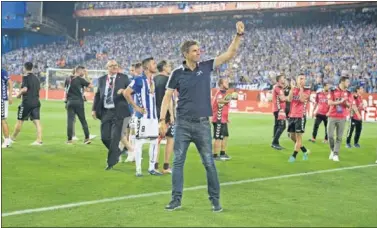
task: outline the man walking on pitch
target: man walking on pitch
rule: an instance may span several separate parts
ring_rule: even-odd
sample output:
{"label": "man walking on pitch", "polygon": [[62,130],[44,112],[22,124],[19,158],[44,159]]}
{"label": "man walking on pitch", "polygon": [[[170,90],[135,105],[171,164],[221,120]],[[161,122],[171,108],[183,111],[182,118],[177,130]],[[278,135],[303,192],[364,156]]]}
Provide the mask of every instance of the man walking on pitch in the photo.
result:
{"label": "man walking on pitch", "polygon": [[122,130],[122,126],[125,118],[130,117],[130,113],[127,102],[121,94],[125,88],[129,85],[129,80],[126,76],[118,74],[118,63],[114,60],[110,60],[107,64],[108,74],[103,76],[98,79],[98,87],[94,99],[92,110],[92,115],[94,119],[101,119],[101,140],[108,150],[107,162],[107,166],[105,170],[111,170],[119,161],[119,157],[121,153],[119,146]]}
{"label": "man walking on pitch", "polygon": [[[340,80],[339,86],[331,89],[328,98],[328,103],[330,107],[329,115],[328,130],[329,143],[331,151],[330,154],[329,159],[339,163],[339,151],[344,131],[347,115],[348,117],[348,108],[355,108],[352,106],[353,98],[351,93],[347,90],[349,86],[350,82],[348,77],[342,76]],[[334,138],[334,133],[336,130],[336,141]]]}
{"label": "man walking on pitch", "polygon": [[[220,90],[215,94],[214,99],[212,103],[212,119],[214,134],[213,139],[214,137],[214,153],[213,155],[215,160],[230,160],[230,157],[226,153],[226,148],[228,140],[229,135],[228,128],[229,104],[232,99],[232,93],[227,94],[227,90],[229,89],[229,83],[228,79],[220,79],[218,83]],[[220,151],[220,156],[219,154]]]}
{"label": "man walking on pitch", "polygon": [[304,157],[303,155],[303,160],[308,160],[308,154],[307,149],[303,146],[302,139],[302,135],[305,131],[306,119],[306,109],[310,94],[310,89],[305,87],[305,75],[301,74],[297,77],[297,87],[292,83],[291,88],[292,86],[288,99],[291,103],[290,111],[289,115],[288,124],[288,131],[290,134],[291,140],[295,143],[293,155],[287,160],[290,162],[295,162],[299,150],[303,151]]}
{"label": "man walking on pitch", "polygon": [[2,144],[2,148],[6,148],[11,146],[11,142],[8,123],[7,124],[8,112],[8,105],[11,105],[13,100],[12,99],[12,94],[13,86],[12,82],[9,77],[8,72],[4,69],[2,67],[1,72],[1,118],[2,132],[4,137],[4,141]]}
{"label": "man walking on pitch", "polygon": [[325,138],[323,142],[326,143],[328,142],[328,138],[327,129],[329,109],[328,100],[329,83],[324,83],[324,85],[323,90],[321,89],[320,88],[317,92],[315,100],[315,104],[313,108],[313,118],[315,115],[315,121],[312,134],[312,138],[308,140],[315,143],[319,127],[323,120],[324,124],[325,130]]}
{"label": "man walking on pitch", "polygon": [[[168,80],[171,73],[171,67],[170,63],[165,60],[163,60],[157,64],[157,68],[159,72],[159,75],[153,77],[156,89],[156,102],[158,119],[165,119],[165,123],[169,125],[166,135],[167,142],[165,148],[165,152],[163,168],[162,173],[166,174],[169,173],[171,174],[171,170],[169,164],[171,155],[173,151],[174,141],[173,142],[174,133],[175,101],[173,96],[169,105],[169,109],[165,117],[160,118],[160,113],[161,109],[162,101],[165,94]],[[159,137],[158,144],[158,153],[159,155],[159,147],[162,137]],[[157,160],[155,165],[155,169],[158,170],[158,157],[157,155]]]}
{"label": "man walking on pitch", "polygon": [[35,145],[42,146],[42,127],[40,121],[40,108],[41,106],[39,98],[40,82],[38,78],[32,73],[33,69],[33,64],[30,62],[26,62],[24,65],[24,74],[22,81],[21,89],[17,95],[17,99],[22,97],[22,102],[18,108],[17,121],[14,132],[12,136],[12,140],[15,141],[17,137],[21,130],[24,121],[30,118],[33,122],[36,128],[37,132],[37,140],[30,145]]}
{"label": "man walking on pitch", "polygon": [[281,150],[284,148],[280,146],[279,140],[286,127],[286,118],[287,120],[286,111],[286,104],[287,100],[285,95],[284,92],[284,88],[286,84],[286,80],[284,75],[278,75],[276,78],[276,84],[273,88],[272,97],[273,104],[272,109],[273,107],[273,113],[275,121],[274,128],[274,134],[273,141],[271,145],[271,147],[277,150]]}
{"label": "man walking on pitch", "polygon": [[354,140],[354,145],[356,148],[360,148],[359,141],[362,129],[362,118],[361,114],[365,109],[365,108],[362,101],[362,96],[364,92],[364,91],[363,87],[358,86],[355,88],[355,92],[353,96],[353,105],[355,105],[356,110],[351,109],[351,113],[350,115],[351,119],[350,121],[350,125],[348,129],[346,146],[347,148],[351,148],[351,140],[353,132],[356,129]]}
{"label": "man walking on pitch", "polygon": [[[142,61],[143,73],[140,77],[135,78],[124,92],[123,95],[133,107],[137,118],[136,129],[136,138],[134,148],[136,168],[136,176],[139,177],[143,176],[141,167],[142,149],[144,143],[150,143],[149,152],[149,165],[148,172],[152,175],[163,175],[159,171],[155,170],[155,164],[157,157],[157,149],[158,127],[158,119],[156,110],[155,87],[153,79],[153,75],[157,72],[155,60],[151,57],[145,59]],[[136,101],[133,100],[132,93],[135,93]]]}
{"label": "man walking on pitch", "polygon": [[67,135],[68,139],[67,144],[72,144],[73,142],[72,140],[75,116],[77,115],[81,123],[84,133],[85,137],[84,144],[91,144],[88,125],[85,117],[84,100],[82,91],[84,87],[92,88],[93,86],[86,77],[84,80],[83,76],[86,74],[85,67],[81,66],[77,66],[74,71],[74,75],[73,75],[66,79],[65,85],[67,106]]}
{"label": "man walking on pitch", "polygon": [[[172,201],[164,208],[167,210],[174,210],[181,207],[181,203],[183,191],[183,169],[189,144],[192,142],[196,145],[207,173],[208,194],[211,202],[213,211],[218,212],[223,211],[220,202],[220,187],[216,168],[212,154],[211,131],[209,118],[212,114],[211,105],[210,87],[211,81],[211,72],[218,66],[232,59],[236,54],[241,42],[241,38],[244,34],[244,25],[241,21],[236,24],[237,32],[232,42],[227,51],[214,59],[200,62],[200,52],[199,44],[195,41],[185,41],[181,46],[181,52],[185,59],[182,65],[173,71],[169,79],[166,92],[162,104],[160,116],[163,118],[166,114],[174,91],[178,90],[177,118],[175,127],[174,144],[174,157],[172,173]],[[165,136],[167,127],[164,120],[160,120],[160,135]]]}

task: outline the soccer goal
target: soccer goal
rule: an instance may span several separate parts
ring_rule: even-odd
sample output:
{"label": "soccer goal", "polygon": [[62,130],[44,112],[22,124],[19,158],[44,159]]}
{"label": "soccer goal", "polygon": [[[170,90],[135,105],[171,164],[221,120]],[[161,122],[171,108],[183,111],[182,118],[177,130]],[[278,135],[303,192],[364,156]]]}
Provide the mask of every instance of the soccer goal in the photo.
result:
{"label": "soccer goal", "polygon": [[[48,68],[46,72],[46,78],[45,83],[43,87],[45,100],[65,100],[65,82],[66,78],[72,75],[74,69],[66,69]],[[98,82],[98,78],[108,73],[106,70],[87,70],[88,76],[93,84],[94,88],[84,92],[85,97],[89,101],[93,101],[94,95],[96,91]],[[42,84],[43,86],[43,81]]]}

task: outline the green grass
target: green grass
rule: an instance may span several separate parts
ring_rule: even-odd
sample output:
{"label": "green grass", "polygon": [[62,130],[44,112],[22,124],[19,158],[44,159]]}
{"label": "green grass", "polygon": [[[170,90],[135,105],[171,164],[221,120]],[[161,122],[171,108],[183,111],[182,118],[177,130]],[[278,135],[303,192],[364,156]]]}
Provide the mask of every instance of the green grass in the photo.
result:
{"label": "green grass", "polygon": [[[220,214],[211,213],[206,189],[184,192],[182,211],[166,212],[162,209],[170,200],[170,194],[111,202],[59,210],[3,217],[2,222],[4,227],[41,226],[98,226],[199,226],[349,226],[377,227],[377,186],[377,166],[366,168],[256,182],[222,187],[221,194],[224,212]],[[111,171],[105,172],[106,151],[99,138],[95,139],[91,145],[85,145],[80,141],[72,146],[65,145],[66,137],[66,115],[63,102],[42,102],[43,147],[28,146],[35,140],[35,131],[32,122],[26,122],[16,143],[10,148],[2,151],[2,213],[7,212],[137,194],[171,190],[171,180],[170,176],[135,178],[134,164],[120,163]],[[302,161],[301,153],[296,164],[289,164],[287,160],[292,151],[293,145],[284,134],[280,143],[288,149],[281,151],[276,151],[270,148],[272,129],[272,115],[231,114],[230,135],[228,153],[232,156],[232,160],[227,162],[217,162],[220,181],[225,182],[306,172],[370,164],[376,161],[377,124],[371,123],[364,123],[360,144],[362,149],[346,149],[343,142],[340,155],[341,163],[335,163],[328,160],[329,148],[319,140],[315,145],[308,142],[314,121],[308,120],[305,141],[306,147],[312,151],[309,161]],[[191,145],[185,167],[185,188],[206,184],[205,172],[195,147]],[[99,135],[99,122],[91,119],[88,104],[87,115],[91,133]],[[9,114],[10,129],[14,129],[17,105],[13,104]],[[77,136],[83,140],[83,135],[79,122],[76,126]],[[145,147],[143,165],[146,174],[148,155]],[[320,127],[318,140],[323,138],[323,126]]]}

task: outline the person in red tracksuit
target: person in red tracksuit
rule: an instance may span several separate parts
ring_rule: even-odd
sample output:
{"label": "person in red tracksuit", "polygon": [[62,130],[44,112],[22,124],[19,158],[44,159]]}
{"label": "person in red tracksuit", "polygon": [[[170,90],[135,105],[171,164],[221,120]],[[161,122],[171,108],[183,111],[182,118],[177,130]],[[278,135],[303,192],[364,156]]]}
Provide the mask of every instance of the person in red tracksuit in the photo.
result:
{"label": "person in red tracksuit", "polygon": [[286,105],[287,99],[284,93],[284,89],[286,86],[286,80],[284,75],[278,75],[276,78],[276,84],[273,88],[272,95],[272,109],[275,121],[273,135],[273,140],[271,146],[273,148],[277,150],[280,150],[285,149],[281,146],[280,145],[279,140],[282,134],[286,128]]}
{"label": "person in red tracksuit", "polygon": [[315,100],[315,104],[313,110],[313,118],[315,115],[315,121],[312,134],[312,138],[308,141],[314,142],[316,141],[317,133],[318,133],[318,129],[323,120],[325,128],[325,136],[324,143],[327,143],[328,139],[327,128],[329,110],[328,99],[329,83],[324,83],[322,91],[317,92]]}
{"label": "person in red tracksuit", "polygon": [[351,109],[351,113],[350,115],[351,119],[350,121],[350,125],[348,129],[346,145],[347,148],[351,148],[351,140],[353,132],[356,129],[354,140],[354,145],[356,148],[360,148],[359,141],[362,129],[362,119],[361,114],[365,109],[365,108],[362,101],[362,95],[364,91],[363,87],[357,86],[353,97],[354,98],[353,103],[356,107],[357,110],[355,111]]}

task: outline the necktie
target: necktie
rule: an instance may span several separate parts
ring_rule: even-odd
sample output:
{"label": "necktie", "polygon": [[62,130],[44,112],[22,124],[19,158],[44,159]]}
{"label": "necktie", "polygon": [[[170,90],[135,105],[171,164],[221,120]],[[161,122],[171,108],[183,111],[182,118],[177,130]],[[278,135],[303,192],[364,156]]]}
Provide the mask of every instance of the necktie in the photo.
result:
{"label": "necktie", "polygon": [[114,103],[113,100],[113,86],[114,78],[112,77],[110,77],[108,81],[108,88],[106,96],[106,104],[110,105]]}

